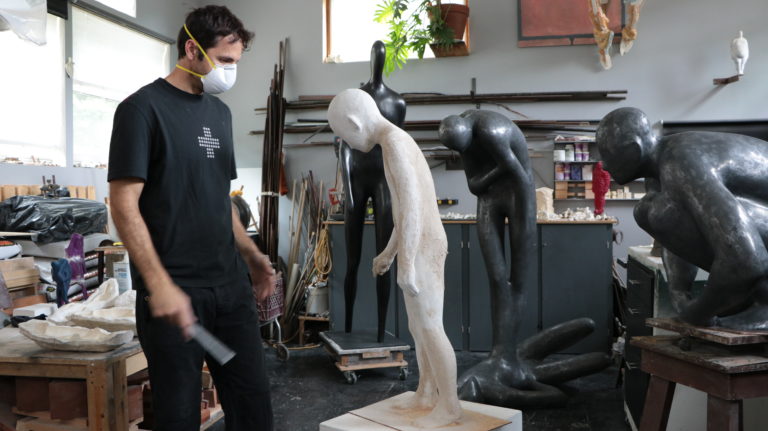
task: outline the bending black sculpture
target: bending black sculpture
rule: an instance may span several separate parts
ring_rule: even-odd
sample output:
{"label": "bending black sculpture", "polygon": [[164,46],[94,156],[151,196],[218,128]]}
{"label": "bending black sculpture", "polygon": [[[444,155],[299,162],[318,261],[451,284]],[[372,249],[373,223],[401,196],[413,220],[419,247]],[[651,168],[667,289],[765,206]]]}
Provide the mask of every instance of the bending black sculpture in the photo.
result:
{"label": "bending black sculpture", "polygon": [[[357,289],[357,274],[359,265],[367,200],[372,199],[375,222],[377,255],[384,249],[391,235],[393,228],[391,209],[391,200],[385,176],[382,158],[381,147],[377,146],[367,154],[350,148],[346,143],[342,143],[339,153],[345,190],[345,238],[347,254],[347,267],[344,286],[345,298],[345,332],[350,333],[352,328],[354,305]],[[371,49],[371,78],[361,89],[372,96],[383,116],[399,127],[403,126],[406,110],[405,100],[398,94],[384,85],[382,76],[386,51],[384,44],[376,40]],[[388,272],[376,279],[378,320],[377,339],[380,343],[384,337],[387,311],[391,288],[390,276]]]}
{"label": "bending black sculpture", "polygon": [[[492,311],[492,349],[489,357],[466,372],[459,378],[459,394],[462,399],[517,408],[551,406],[563,404],[567,398],[560,390],[549,384],[557,383],[600,370],[609,364],[610,360],[605,353],[592,353],[578,356],[569,360],[543,363],[547,356],[577,342],[592,332],[595,323],[588,319],[577,319],[548,329],[520,344],[517,339],[527,273],[534,267],[530,248],[534,245],[536,228],[535,190],[525,137],[518,127],[506,117],[496,112],[470,109],[459,116],[446,117],[441,123],[439,133],[441,143],[461,154],[470,191],[478,197],[477,227],[480,244],[490,282]],[[511,258],[510,274],[507,278],[504,250],[505,219],[509,219],[509,239]]]}
{"label": "bending black sculpture", "polygon": [[[596,137],[598,148],[606,170],[621,184],[640,178],[645,178],[646,194],[635,207],[634,214],[637,223],[664,247],[663,257],[673,304],[681,319],[693,325],[718,326],[742,330],[768,330],[768,209],[768,142],[743,135],[712,132],[686,132],[660,137],[654,133],[646,115],[636,108],[620,108],[606,115],[599,124]],[[696,298],[690,293],[698,267],[710,272],[707,284]]]}

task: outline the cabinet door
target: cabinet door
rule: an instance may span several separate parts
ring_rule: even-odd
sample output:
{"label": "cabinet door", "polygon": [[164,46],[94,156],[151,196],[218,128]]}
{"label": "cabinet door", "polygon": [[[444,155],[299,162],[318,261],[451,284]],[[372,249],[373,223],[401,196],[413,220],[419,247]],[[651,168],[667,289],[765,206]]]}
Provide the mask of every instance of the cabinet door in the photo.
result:
{"label": "cabinet door", "polygon": [[[371,224],[365,224],[363,233],[360,262],[357,273],[357,288],[354,309],[352,331],[376,331],[378,326],[377,317],[377,302],[376,283],[372,273],[372,260],[376,256],[375,241],[375,227]],[[330,225],[330,236],[333,267],[328,279],[331,291],[330,310],[331,328],[336,331],[343,331],[345,323],[345,309],[344,288],[347,266],[347,251],[345,241],[344,225]],[[386,325],[386,331],[392,335],[396,335],[396,317],[395,313],[396,299],[391,289],[388,307]],[[395,284],[395,272],[390,270],[391,285]]]}
{"label": "cabinet door", "polygon": [[610,349],[613,312],[612,307],[612,257],[611,224],[583,224],[573,225],[541,224],[540,229],[540,239],[542,266],[541,278],[542,324],[544,329],[575,318],[589,317],[596,323],[594,332],[578,343],[566,349],[562,353],[606,352]]}
{"label": "cabinet door", "polygon": [[[462,287],[462,230],[460,224],[444,224],[448,242],[448,253],[445,264],[445,283],[443,316],[444,330],[455,350],[463,350]],[[402,289],[398,287],[397,292],[398,304],[397,308],[398,330],[398,337],[403,341],[413,346],[413,338],[408,329],[408,323]]]}
{"label": "cabinet door", "polygon": [[[469,349],[473,351],[490,351],[492,344],[491,297],[489,280],[477,233],[477,224],[469,224],[469,229],[467,250],[469,257],[468,272],[469,332]],[[538,332],[540,323],[539,304],[539,260],[538,245],[535,236],[529,250],[532,256],[531,267],[528,273],[528,280],[524,289],[524,303],[518,336],[518,340],[521,341]],[[504,241],[506,260],[505,274],[509,274],[511,257],[509,253],[508,228],[505,232]]]}

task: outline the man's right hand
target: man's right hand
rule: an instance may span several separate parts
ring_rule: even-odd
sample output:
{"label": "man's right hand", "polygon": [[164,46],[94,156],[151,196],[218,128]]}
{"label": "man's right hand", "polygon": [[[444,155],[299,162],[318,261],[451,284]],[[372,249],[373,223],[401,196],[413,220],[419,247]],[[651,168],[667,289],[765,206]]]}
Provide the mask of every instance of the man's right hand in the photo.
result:
{"label": "man's right hand", "polygon": [[176,284],[167,284],[161,287],[153,289],[149,299],[149,305],[153,317],[163,319],[179,327],[186,338],[190,338],[192,334],[190,329],[192,324],[196,321],[189,296],[185,293]]}

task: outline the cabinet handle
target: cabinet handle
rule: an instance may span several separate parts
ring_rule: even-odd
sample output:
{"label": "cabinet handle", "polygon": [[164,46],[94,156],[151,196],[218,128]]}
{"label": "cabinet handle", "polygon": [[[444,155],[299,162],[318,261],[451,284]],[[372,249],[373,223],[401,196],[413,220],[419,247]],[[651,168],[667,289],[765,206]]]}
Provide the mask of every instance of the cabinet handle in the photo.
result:
{"label": "cabinet handle", "polygon": [[628,282],[629,284],[638,285],[643,284],[639,281],[634,279],[629,279]]}

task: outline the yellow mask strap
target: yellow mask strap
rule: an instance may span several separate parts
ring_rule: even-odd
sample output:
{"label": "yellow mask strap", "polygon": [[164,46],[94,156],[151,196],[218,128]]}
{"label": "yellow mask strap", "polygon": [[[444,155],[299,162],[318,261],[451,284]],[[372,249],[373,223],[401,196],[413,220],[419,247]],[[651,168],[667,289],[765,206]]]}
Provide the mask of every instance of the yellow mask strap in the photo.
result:
{"label": "yellow mask strap", "polygon": [[177,63],[175,67],[187,72],[202,79],[203,77],[204,79],[204,75],[197,73],[178,64]]}
{"label": "yellow mask strap", "polygon": [[[205,51],[195,38],[192,35],[185,24],[184,23],[183,27],[190,38],[197,46],[200,50],[204,56],[214,69],[216,68],[216,64],[210,59]],[[186,69],[181,68],[185,71]],[[195,74],[201,76],[203,75]]]}

